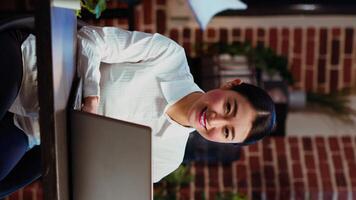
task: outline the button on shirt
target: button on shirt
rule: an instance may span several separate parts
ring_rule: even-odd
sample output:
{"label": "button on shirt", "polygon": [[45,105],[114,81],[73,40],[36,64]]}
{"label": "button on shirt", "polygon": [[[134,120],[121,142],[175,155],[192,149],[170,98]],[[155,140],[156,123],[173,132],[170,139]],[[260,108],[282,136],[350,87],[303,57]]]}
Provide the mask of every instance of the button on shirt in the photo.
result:
{"label": "button on shirt", "polygon": [[152,34],[126,31],[115,27],[101,27],[85,26],[78,33],[78,74],[84,79],[84,97],[91,96],[100,96],[99,114],[149,126],[153,132],[153,181],[157,182],[162,178],[175,170],[182,162],[186,145],[189,135],[194,129],[185,127],[172,120],[165,112],[168,107],[190,93],[202,91],[193,81],[183,48],[173,41],[159,34]]}

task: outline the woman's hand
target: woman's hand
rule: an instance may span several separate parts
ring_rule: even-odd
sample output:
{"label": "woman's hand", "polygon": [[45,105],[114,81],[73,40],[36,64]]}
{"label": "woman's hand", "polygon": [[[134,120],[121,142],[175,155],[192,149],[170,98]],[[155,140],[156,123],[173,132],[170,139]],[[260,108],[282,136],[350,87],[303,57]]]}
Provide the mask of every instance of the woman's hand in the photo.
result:
{"label": "woman's hand", "polygon": [[84,102],[82,107],[82,111],[88,112],[91,113],[97,114],[99,102],[99,97],[97,96],[89,96],[84,98]]}

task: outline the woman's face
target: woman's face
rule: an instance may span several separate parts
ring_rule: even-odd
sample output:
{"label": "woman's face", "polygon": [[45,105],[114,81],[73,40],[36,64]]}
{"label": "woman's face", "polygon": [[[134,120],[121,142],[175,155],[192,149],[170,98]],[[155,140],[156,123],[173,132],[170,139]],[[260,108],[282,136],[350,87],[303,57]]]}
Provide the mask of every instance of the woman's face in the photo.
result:
{"label": "woman's face", "polygon": [[252,123],[256,116],[256,112],[246,98],[234,91],[224,88],[226,89],[218,89],[212,90],[202,95],[190,108],[188,114],[189,124],[199,132],[205,139],[216,142],[227,143],[240,143],[244,141],[248,134],[252,126]]}

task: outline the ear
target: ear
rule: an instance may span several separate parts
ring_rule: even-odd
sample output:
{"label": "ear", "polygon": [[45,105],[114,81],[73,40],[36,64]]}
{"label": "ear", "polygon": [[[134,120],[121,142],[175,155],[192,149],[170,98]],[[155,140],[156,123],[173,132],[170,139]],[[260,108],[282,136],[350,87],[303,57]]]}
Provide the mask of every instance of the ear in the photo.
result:
{"label": "ear", "polygon": [[235,79],[235,80],[227,82],[223,85],[222,84],[221,89],[229,89],[235,86],[242,84],[244,82],[240,79]]}

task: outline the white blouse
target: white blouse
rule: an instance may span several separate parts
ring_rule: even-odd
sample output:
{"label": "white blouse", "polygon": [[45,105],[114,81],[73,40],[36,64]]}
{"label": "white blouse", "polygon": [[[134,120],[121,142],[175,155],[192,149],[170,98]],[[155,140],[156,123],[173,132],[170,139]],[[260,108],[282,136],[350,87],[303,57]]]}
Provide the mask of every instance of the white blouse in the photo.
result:
{"label": "white blouse", "polygon": [[[103,27],[85,26],[78,33],[78,73],[84,80],[84,97],[91,96],[100,96],[99,113],[103,115],[150,126],[153,132],[153,179],[155,183],[176,169],[182,162],[186,145],[189,135],[194,129],[182,126],[171,119],[165,113],[166,109],[183,97],[193,92],[203,92],[194,82],[188,66],[184,49],[172,40],[161,35],[127,31],[116,27]],[[23,98],[23,101],[37,101],[34,105],[36,115],[28,115],[31,110],[22,105],[22,101],[15,101],[13,108],[21,108],[20,110],[12,109],[15,114],[15,124],[26,132],[33,141],[32,145],[39,144],[38,113],[38,100],[33,98],[36,93],[27,94],[27,91],[21,89],[18,99],[22,96],[32,96],[32,98]],[[34,49],[34,37],[30,36],[23,44],[23,52],[28,48]],[[35,79],[31,80],[24,79],[22,88],[28,85],[35,85]],[[23,55],[24,63],[36,58],[33,51],[32,58],[26,57],[26,51]],[[29,120],[25,127],[22,122],[24,119]]]}

